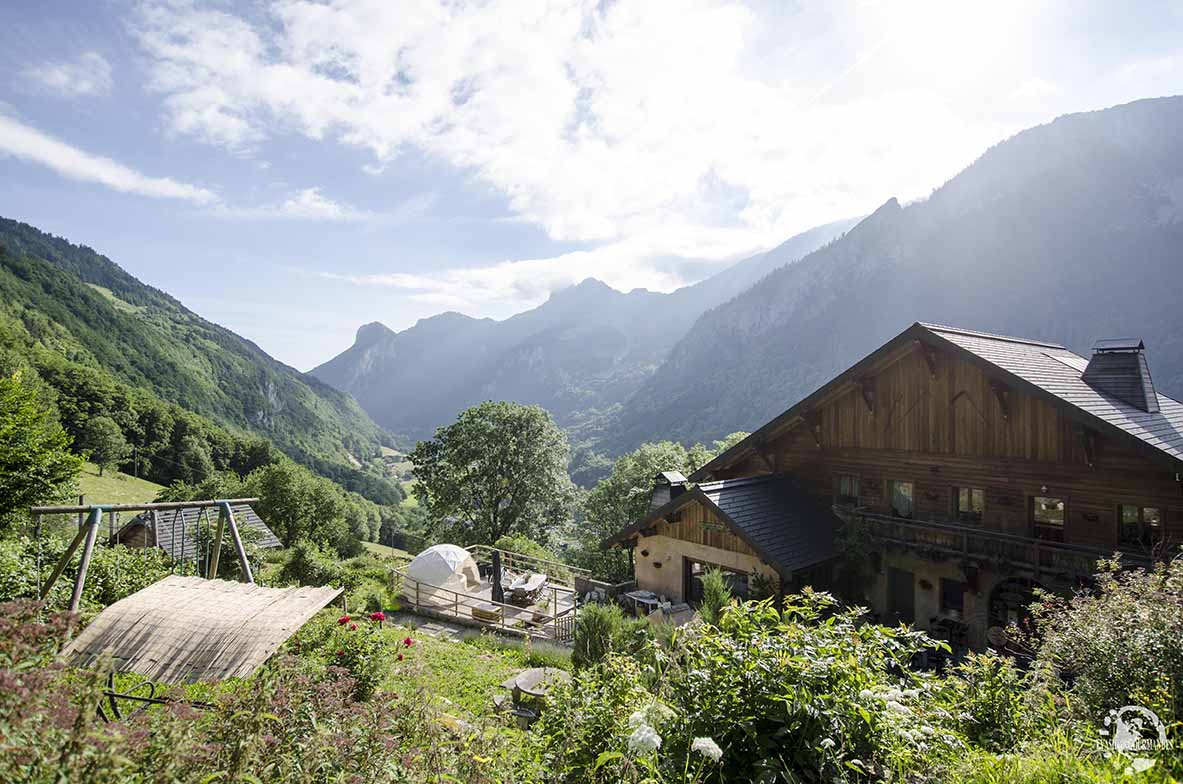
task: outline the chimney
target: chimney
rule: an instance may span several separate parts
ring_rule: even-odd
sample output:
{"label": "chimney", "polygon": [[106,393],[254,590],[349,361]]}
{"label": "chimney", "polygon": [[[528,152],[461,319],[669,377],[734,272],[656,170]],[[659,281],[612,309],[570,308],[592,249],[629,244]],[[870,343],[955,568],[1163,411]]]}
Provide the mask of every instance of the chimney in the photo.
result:
{"label": "chimney", "polygon": [[1136,339],[1099,340],[1093,348],[1093,354],[1082,376],[1082,380],[1098,391],[1149,413],[1159,413],[1157,397],[1149,369],[1143,341]]}
{"label": "chimney", "polygon": [[680,495],[686,490],[687,479],[682,473],[675,471],[659,472],[655,478],[651,498],[650,509],[659,508]]}

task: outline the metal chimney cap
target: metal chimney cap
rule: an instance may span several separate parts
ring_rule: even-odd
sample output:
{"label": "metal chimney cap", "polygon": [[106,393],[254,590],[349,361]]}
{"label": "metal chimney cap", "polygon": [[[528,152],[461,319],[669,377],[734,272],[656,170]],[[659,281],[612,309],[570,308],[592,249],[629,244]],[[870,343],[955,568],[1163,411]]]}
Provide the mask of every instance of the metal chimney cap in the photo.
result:
{"label": "metal chimney cap", "polygon": [[1144,343],[1141,339],[1133,338],[1117,338],[1113,339],[1104,339],[1096,341],[1093,347],[1094,353],[1117,352],[1127,352],[1144,351],[1145,347]]}

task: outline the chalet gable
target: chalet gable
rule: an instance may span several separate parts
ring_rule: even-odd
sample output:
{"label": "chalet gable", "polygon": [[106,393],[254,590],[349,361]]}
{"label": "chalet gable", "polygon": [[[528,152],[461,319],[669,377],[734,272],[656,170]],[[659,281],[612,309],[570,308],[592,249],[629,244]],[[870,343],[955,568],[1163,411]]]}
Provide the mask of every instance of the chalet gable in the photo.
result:
{"label": "chalet gable", "polygon": [[[1136,406],[1086,382],[1084,375],[1090,361],[1057,344],[927,324],[916,323],[694,473],[690,480],[698,481],[736,473],[757,474],[775,471],[775,444],[790,433],[819,449],[828,446],[913,450],[937,453],[970,453],[983,449],[998,457],[1040,460],[1065,459],[1064,451],[1091,467],[1097,436],[1105,436],[1177,472],[1183,465],[1183,404],[1155,392],[1157,406]],[[1060,419],[1072,427],[1070,438],[1058,433]],[[912,374],[910,388],[895,377],[902,373]],[[1050,428],[1058,432],[1042,436]]]}

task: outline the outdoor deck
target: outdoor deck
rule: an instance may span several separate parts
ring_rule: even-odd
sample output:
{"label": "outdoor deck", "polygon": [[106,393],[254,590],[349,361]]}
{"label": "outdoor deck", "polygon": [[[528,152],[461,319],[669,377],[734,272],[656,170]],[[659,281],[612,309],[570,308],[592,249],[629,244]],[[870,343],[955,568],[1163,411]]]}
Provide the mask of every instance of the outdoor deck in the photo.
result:
{"label": "outdoor deck", "polygon": [[534,602],[523,606],[493,601],[492,569],[493,549],[482,546],[467,547],[481,568],[482,578],[480,587],[470,592],[456,591],[410,578],[402,568],[393,570],[406,610],[419,614],[518,635],[567,642],[573,639],[575,618],[578,612],[575,578],[587,578],[587,573],[567,565],[507,551],[497,551],[503,571],[502,585],[507,595],[512,576],[528,573],[547,574],[547,583]]}

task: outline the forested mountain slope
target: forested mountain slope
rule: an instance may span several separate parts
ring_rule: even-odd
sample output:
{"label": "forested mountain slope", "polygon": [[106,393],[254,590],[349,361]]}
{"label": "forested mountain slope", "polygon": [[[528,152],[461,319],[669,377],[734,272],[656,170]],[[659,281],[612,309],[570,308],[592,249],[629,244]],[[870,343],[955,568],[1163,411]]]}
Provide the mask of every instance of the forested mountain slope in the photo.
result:
{"label": "forested mountain slope", "polygon": [[55,373],[74,373],[79,368],[93,368],[116,382],[140,389],[238,432],[266,437],[295,459],[351,487],[392,501],[398,492],[378,476],[369,476],[357,467],[379,454],[379,447],[391,438],[346,395],[277,361],[249,341],[197,315],[166,294],[140,282],[104,256],[10,219],[0,219],[0,293],[0,348],[28,357],[38,353],[37,363],[44,366],[50,354],[69,364],[52,368]]}
{"label": "forested mountain slope", "polygon": [[775,271],[735,299],[704,314],[602,434],[600,447],[612,453],[651,439],[708,440],[736,430],[753,430],[914,322],[920,320],[1060,342],[1085,355],[1096,338],[1136,336],[1146,339],[1155,385],[1167,395],[1183,395],[1183,97],[1144,100],[1098,112],[1069,115],[998,144],[926,200],[903,207],[892,199],[837,241],[790,266]]}
{"label": "forested mountain slope", "polygon": [[775,249],[740,262],[703,281],[668,294],[639,290],[622,293],[593,278],[553,294],[543,305],[504,320],[474,319],[454,312],[433,316],[397,334],[377,322],[360,327],[355,345],[310,373],[353,395],[374,419],[394,432],[419,438],[452,421],[463,408],[488,399],[540,404],[550,410],[560,424],[574,429],[602,420],[608,412],[622,405],[659,365],[667,353],[703,311],[733,297],[772,270],[793,261],[834,239],[856,222],[852,220],[832,223],[798,235]]}

